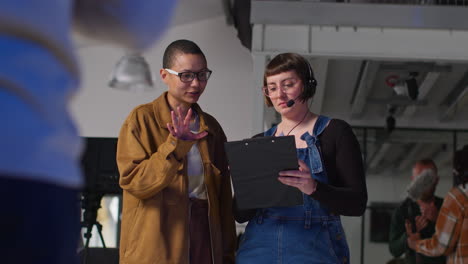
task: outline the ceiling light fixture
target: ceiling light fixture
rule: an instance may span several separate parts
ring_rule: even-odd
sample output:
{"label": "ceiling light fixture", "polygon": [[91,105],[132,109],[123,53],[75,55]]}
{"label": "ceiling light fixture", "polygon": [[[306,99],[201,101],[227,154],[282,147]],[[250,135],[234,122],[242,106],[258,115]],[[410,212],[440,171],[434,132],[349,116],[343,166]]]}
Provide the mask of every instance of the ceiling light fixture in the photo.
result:
{"label": "ceiling light fixture", "polygon": [[388,133],[390,133],[395,129],[396,121],[394,117],[394,115],[396,111],[397,107],[392,105],[388,105],[388,115],[386,119],[386,129]]}
{"label": "ceiling light fixture", "polygon": [[419,87],[417,83],[416,77],[418,76],[418,72],[410,72],[408,78],[402,79],[395,75],[388,76],[386,79],[386,82],[388,86],[392,87],[395,93],[400,96],[404,96],[409,98],[414,101],[418,98],[419,92]]}
{"label": "ceiling light fixture", "polygon": [[148,64],[144,58],[140,53],[133,52],[125,55],[118,61],[113,71],[109,85],[112,88],[136,92],[150,91],[154,89],[152,76],[149,64]]}

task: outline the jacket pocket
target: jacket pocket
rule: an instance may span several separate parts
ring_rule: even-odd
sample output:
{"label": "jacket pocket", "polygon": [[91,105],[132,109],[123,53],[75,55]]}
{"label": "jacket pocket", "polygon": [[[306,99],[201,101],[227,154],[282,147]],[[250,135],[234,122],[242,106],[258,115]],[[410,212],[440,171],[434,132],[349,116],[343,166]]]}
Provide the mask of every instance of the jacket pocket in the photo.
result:
{"label": "jacket pocket", "polygon": [[141,213],[141,203],[139,200],[138,203],[137,207],[133,208],[131,214],[131,215],[128,220],[127,225],[129,226],[128,231],[129,232],[125,234],[128,236],[127,242],[125,246],[124,256],[132,255],[135,250],[136,246],[136,241],[138,238],[138,234],[139,233],[135,232],[135,228],[139,223],[139,221]]}
{"label": "jacket pocket", "polygon": [[176,175],[174,181],[165,188],[163,189],[162,194],[163,203],[169,205],[175,205],[180,204],[180,203],[185,196],[185,199],[188,195],[184,193],[184,189],[186,193],[186,191],[184,187],[184,176],[182,175],[183,171],[179,170]]}

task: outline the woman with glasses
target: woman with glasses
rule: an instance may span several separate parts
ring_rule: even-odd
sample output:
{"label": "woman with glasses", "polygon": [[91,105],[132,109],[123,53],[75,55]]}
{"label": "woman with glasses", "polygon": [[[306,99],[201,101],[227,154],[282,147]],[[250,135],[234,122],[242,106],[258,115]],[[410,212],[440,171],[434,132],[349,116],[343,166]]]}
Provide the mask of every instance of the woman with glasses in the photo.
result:
{"label": "woman with glasses", "polygon": [[234,218],[232,212],[232,197],[230,180],[224,148],[226,137],[219,123],[210,115],[202,111],[197,103],[205,88],[212,71],[208,68],[205,56],[196,44],[188,40],[176,40],[167,47],[163,57],[163,66],[159,73],[168,90],[152,102],[136,107],[130,114],[121,128],[117,149],[117,162],[120,173],[120,185],[123,190],[123,203],[120,250],[121,263],[174,263],[207,264],[234,263],[234,254],[236,238]]}
{"label": "woman with glasses", "polygon": [[367,193],[362,159],[359,145],[351,128],[346,122],[314,113],[309,110],[308,101],[313,98],[317,84],[312,69],[306,59],[295,53],[285,53],[278,55],[269,62],[264,73],[264,85],[263,90],[267,106],[273,106],[281,117],[281,122],[263,133],[264,136],[284,136],[291,135],[295,136],[299,169],[279,172],[278,179],[281,183],[299,189],[303,194],[303,205],[288,207],[260,208],[252,210],[240,210],[235,205],[235,217],[238,222],[249,222],[241,239],[235,262],[240,264],[253,263],[349,263],[349,251],[339,215],[359,216],[364,213],[367,201]]}

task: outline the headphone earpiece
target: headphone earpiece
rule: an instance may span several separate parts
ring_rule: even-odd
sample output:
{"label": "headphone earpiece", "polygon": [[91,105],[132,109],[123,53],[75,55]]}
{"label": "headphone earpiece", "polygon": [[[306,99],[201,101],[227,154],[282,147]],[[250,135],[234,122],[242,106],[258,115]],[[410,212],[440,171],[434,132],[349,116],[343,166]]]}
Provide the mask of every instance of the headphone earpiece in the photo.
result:
{"label": "headphone earpiece", "polygon": [[311,91],[311,94],[315,94],[317,83],[316,79],[312,77],[313,78],[309,79],[308,85],[308,89],[312,90]]}
{"label": "headphone earpiece", "polygon": [[306,63],[309,70],[309,74],[307,82],[306,80],[307,87],[305,88],[310,90],[310,94],[313,95],[315,94],[316,86],[317,86],[317,82],[313,75],[312,70],[312,69],[309,62],[306,59]]}

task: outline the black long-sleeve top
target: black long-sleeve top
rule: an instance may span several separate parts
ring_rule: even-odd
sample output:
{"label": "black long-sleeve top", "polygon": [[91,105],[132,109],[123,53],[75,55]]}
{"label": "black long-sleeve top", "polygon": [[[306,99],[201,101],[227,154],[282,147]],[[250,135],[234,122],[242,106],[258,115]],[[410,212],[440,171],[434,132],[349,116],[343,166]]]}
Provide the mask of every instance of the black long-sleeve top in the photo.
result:
{"label": "black long-sleeve top", "polygon": [[[315,192],[310,196],[330,209],[333,213],[346,216],[359,216],[363,214],[366,208],[367,200],[367,192],[363,162],[359,144],[351,128],[345,121],[333,118],[319,137],[322,158],[329,182],[325,183],[317,181],[317,187]],[[234,203],[234,211],[236,221],[240,223],[248,221],[255,215],[257,209],[243,210],[239,210]]]}

